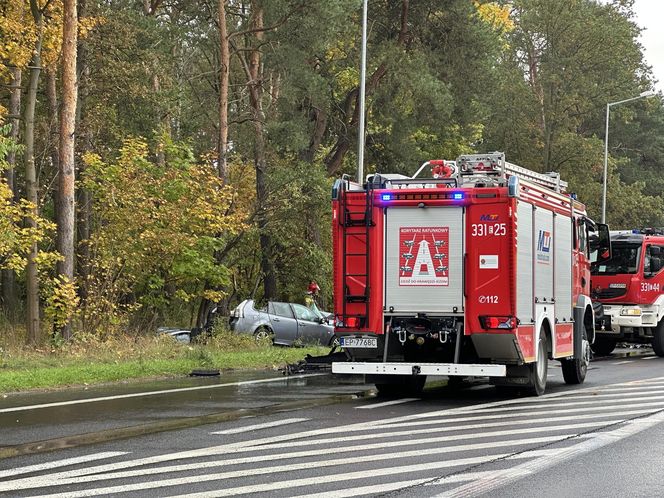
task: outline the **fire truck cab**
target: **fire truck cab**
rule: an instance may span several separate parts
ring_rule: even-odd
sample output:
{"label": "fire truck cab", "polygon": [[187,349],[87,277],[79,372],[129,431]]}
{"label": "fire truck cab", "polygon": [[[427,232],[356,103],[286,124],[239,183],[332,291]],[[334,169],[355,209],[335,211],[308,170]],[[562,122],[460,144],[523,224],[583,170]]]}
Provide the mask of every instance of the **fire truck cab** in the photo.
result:
{"label": "fire truck cab", "polygon": [[592,266],[592,286],[597,298],[603,305],[604,321],[597,333],[597,337],[592,349],[598,354],[610,354],[619,340],[642,343],[651,343],[657,356],[664,356],[664,230],[647,228],[628,231],[619,231],[611,232],[613,255],[610,260]]}
{"label": "fire truck cab", "polygon": [[[333,223],[335,331],[350,361],[333,363],[332,372],[338,374],[364,374],[384,395],[422,389],[427,376],[488,377],[497,385],[519,387],[538,396],[545,391],[548,359],[561,360],[566,383],[584,382],[594,335],[594,315],[590,292],[590,260],[610,253],[609,229],[588,219],[583,205],[564,192],[566,185],[556,173],[541,174],[506,162],[503,153],[461,156],[455,161],[429,161],[413,177],[391,174],[372,174],[362,186],[345,178],[336,181],[333,190]],[[433,178],[417,178],[426,166],[430,166]]]}

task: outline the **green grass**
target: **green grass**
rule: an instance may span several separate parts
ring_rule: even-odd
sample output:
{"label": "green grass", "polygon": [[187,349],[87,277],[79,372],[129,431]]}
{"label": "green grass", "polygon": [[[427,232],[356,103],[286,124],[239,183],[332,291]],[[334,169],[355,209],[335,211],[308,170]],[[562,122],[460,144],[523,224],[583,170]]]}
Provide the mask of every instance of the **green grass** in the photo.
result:
{"label": "green grass", "polygon": [[216,336],[205,345],[189,345],[178,343],[168,337],[139,338],[125,337],[111,339],[101,342],[88,337],[80,338],[58,348],[31,349],[23,347],[9,347],[0,345],[0,393],[89,385],[133,379],[147,379],[183,376],[195,369],[248,370],[276,369],[303,359],[306,354],[318,355],[327,353],[328,348],[317,347],[297,348],[286,348],[255,344],[252,339],[223,333]]}

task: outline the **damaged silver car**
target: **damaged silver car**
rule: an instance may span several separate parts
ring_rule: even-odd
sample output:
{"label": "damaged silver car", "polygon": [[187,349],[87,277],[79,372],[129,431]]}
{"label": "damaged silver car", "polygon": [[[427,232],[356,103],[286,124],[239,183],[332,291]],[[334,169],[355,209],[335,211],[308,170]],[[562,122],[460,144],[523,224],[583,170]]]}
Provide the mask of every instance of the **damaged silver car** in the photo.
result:
{"label": "damaged silver car", "polygon": [[245,300],[236,307],[231,314],[230,321],[230,329],[238,333],[251,334],[258,340],[271,340],[274,344],[286,346],[317,343],[326,346],[335,344],[334,327],[328,323],[328,313],[321,312],[315,305],[310,308],[301,304],[281,302],[270,302],[263,308],[256,308],[253,300]]}

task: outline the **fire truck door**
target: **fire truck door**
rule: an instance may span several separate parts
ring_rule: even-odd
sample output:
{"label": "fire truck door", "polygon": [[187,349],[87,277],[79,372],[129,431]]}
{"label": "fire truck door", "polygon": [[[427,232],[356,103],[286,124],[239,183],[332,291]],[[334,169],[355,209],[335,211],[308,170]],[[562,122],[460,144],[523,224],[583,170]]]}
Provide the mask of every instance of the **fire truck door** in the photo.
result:
{"label": "fire truck door", "polygon": [[397,313],[450,313],[463,311],[463,273],[464,213],[462,207],[391,207],[386,210],[385,265],[385,311]]}

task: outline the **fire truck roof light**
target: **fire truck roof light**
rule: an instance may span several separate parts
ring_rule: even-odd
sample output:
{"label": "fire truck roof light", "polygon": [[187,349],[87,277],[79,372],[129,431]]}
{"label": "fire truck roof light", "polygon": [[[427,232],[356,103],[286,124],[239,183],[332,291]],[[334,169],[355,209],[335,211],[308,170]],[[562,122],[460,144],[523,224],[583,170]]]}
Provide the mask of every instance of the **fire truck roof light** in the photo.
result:
{"label": "fire truck roof light", "polygon": [[456,200],[463,200],[464,198],[464,194],[459,192],[453,194],[453,199]]}
{"label": "fire truck roof light", "polygon": [[390,201],[391,199],[391,194],[381,194],[381,197],[382,201]]}

